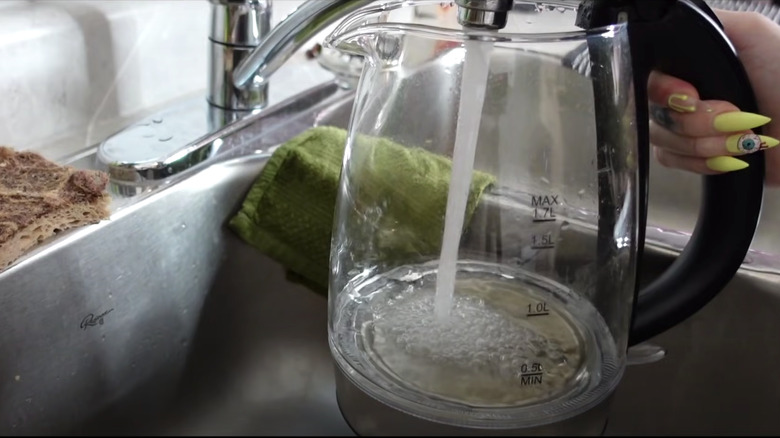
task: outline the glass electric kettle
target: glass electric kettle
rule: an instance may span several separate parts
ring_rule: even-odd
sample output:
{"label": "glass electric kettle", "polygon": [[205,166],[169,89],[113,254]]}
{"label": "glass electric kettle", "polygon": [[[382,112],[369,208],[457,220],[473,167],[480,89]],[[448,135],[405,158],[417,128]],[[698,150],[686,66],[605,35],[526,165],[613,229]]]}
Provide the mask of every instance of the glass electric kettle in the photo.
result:
{"label": "glass electric kettle", "polygon": [[[690,0],[610,0],[529,2],[507,0],[411,1],[375,2],[352,13],[332,32],[325,45],[365,58],[352,113],[338,195],[332,245],[329,296],[329,342],[337,367],[338,399],[344,416],[358,434],[597,434],[603,431],[609,400],[625,369],[627,347],[652,337],[691,316],[715,296],[738,269],[751,242],[761,209],[764,165],[761,152],[743,157],[751,166],[738,172],[704,177],[704,194],[698,223],[687,247],[666,273],[642,291],[636,286],[645,233],[649,166],[647,78],[653,68],[692,82],[704,99],[728,100],[747,112],[757,109],[747,77],[713,13],[703,3]],[[409,21],[398,13],[414,7],[434,8],[435,16]]]}

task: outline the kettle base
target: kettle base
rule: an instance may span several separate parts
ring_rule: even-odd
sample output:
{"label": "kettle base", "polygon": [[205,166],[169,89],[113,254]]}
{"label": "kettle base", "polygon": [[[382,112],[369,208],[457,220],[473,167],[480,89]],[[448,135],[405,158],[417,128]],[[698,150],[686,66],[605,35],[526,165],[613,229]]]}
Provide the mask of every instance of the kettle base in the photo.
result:
{"label": "kettle base", "polygon": [[490,429],[462,427],[429,421],[403,412],[380,402],[363,391],[352,382],[338,366],[335,366],[336,393],[338,405],[343,417],[355,433],[360,436],[530,436],[598,436],[603,434],[607,424],[609,407],[612,396],[607,397],[605,401],[584,413],[563,421],[532,428],[516,429]]}

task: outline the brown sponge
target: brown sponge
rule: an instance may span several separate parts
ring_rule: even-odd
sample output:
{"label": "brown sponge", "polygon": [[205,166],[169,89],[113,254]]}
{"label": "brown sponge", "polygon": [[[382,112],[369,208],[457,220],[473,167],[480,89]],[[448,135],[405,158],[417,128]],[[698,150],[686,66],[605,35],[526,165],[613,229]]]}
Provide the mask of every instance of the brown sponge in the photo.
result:
{"label": "brown sponge", "polygon": [[106,191],[108,176],[103,172],[77,169],[53,163],[35,152],[17,151],[0,145],[0,271],[22,256],[27,250],[60,231],[98,222],[109,217],[110,196]]}

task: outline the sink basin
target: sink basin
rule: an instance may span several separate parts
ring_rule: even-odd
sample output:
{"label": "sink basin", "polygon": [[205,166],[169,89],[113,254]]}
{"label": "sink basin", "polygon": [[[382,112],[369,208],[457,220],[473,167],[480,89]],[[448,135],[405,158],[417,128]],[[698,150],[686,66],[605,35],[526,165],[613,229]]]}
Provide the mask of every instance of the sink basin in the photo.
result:
{"label": "sink basin", "polygon": [[[236,237],[226,226],[275,146],[316,124],[347,126],[353,95],[330,82],[300,96],[296,101],[229,132],[223,138],[225,153],[163,184],[131,197],[115,196],[111,220],[60,235],[39,247],[0,275],[0,434],[311,435],[353,435],[340,414],[335,395],[335,376],[327,342],[327,299],[288,279],[282,267]],[[607,435],[666,434],[780,434],[777,408],[780,404],[780,350],[775,339],[780,330],[780,276],[743,269],[719,296],[694,317],[650,341],[667,352],[661,360],[629,367],[612,404]],[[644,282],[654,278],[673,261],[677,252],[649,243],[641,268]],[[71,164],[84,167],[94,166],[94,149],[75,157]]]}

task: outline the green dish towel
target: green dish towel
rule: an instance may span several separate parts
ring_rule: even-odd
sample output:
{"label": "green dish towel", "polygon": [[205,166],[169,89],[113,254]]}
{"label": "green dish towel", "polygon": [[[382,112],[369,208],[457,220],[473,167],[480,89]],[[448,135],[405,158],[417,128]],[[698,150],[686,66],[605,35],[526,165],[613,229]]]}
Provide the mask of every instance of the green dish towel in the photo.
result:
{"label": "green dish towel", "polygon": [[[327,293],[329,270],[330,245],[343,156],[348,132],[336,127],[322,126],[312,128],[283,144],[274,152],[250,189],[239,211],[229,222],[229,227],[242,239],[287,268],[289,273],[318,293]],[[385,205],[375,238],[384,253],[399,256],[410,253],[439,256],[451,171],[451,161],[446,157],[434,154],[421,148],[408,148],[384,138],[359,136],[354,147],[360,149],[360,156],[365,160],[357,169],[361,171],[358,197],[371,205]],[[469,220],[483,191],[494,181],[493,176],[474,171],[465,224]]]}

